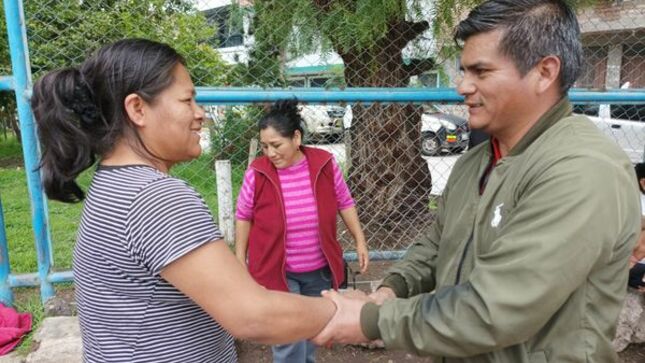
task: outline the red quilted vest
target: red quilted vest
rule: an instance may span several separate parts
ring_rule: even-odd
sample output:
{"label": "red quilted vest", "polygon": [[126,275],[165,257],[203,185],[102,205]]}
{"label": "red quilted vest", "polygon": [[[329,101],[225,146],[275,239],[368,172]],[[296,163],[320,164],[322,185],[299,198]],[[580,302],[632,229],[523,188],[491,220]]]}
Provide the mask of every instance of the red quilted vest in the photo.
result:
{"label": "red quilted vest", "polygon": [[[286,227],[285,214],[282,196],[277,170],[266,156],[262,156],[252,162],[251,168],[255,170],[255,185],[254,206],[248,245],[248,265],[250,273],[258,283],[269,289],[284,291],[288,291],[285,268],[285,247]],[[338,289],[339,284],[344,280],[344,267],[341,247],[337,239],[336,228],[337,205],[332,164],[332,155],[324,150],[306,147],[300,147],[308,161],[312,186],[318,212],[319,224],[319,236],[323,253],[326,258],[332,273],[333,288]]]}

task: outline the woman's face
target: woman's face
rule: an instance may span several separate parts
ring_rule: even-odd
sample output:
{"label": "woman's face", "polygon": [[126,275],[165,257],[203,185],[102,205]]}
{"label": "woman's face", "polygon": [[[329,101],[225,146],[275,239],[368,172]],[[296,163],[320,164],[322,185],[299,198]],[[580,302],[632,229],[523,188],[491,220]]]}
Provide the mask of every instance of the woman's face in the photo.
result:
{"label": "woman's face", "polygon": [[146,120],[145,126],[140,129],[140,135],[144,143],[150,152],[169,168],[176,163],[197,158],[201,155],[200,134],[204,117],[204,110],[195,102],[195,88],[188,72],[184,66],[180,64],[175,67],[173,74],[174,82],[167,88],[157,95],[153,101],[144,105],[144,116]]}
{"label": "woman's face", "polygon": [[300,159],[301,155],[299,149],[301,142],[301,134],[299,130],[295,130],[293,137],[283,137],[273,126],[269,126],[264,129],[260,130],[260,144],[263,152],[270,160],[277,169],[285,168],[290,166]]}

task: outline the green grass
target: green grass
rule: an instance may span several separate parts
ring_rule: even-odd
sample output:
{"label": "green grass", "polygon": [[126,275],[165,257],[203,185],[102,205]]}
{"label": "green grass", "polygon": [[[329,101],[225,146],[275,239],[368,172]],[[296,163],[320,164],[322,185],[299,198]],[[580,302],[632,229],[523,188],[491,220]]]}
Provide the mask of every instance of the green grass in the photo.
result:
{"label": "green grass", "polygon": [[29,312],[32,316],[32,331],[26,335],[15,350],[20,356],[27,356],[31,350],[33,342],[33,335],[39,328],[44,317],[44,309],[40,299],[40,295],[38,289],[32,288],[18,288],[14,290],[15,296],[14,307],[19,313]]}
{"label": "green grass", "polygon": [[[5,167],[0,167],[0,199],[4,212],[5,229],[9,247],[9,257],[12,274],[37,272],[37,262],[31,218],[31,210],[24,167],[13,165]],[[53,201],[48,201],[49,223],[54,261],[53,269],[57,271],[67,270],[71,268],[72,253],[81,212],[82,204],[70,204]],[[191,162],[178,165],[172,169],[171,174],[186,181],[192,186],[203,196],[215,219],[217,219],[217,205],[216,182],[214,168],[214,163],[210,155],[205,155]],[[0,149],[7,159],[15,158],[20,156],[21,151],[15,139],[7,141],[0,139]],[[240,188],[246,165],[233,165],[232,170],[232,177],[234,198],[236,198]],[[94,168],[90,168],[79,176],[77,182],[86,191],[93,175]]]}
{"label": "green grass", "polygon": [[7,159],[22,158],[22,151],[21,146],[14,134],[9,134],[6,140],[3,135],[0,139],[0,161]]}

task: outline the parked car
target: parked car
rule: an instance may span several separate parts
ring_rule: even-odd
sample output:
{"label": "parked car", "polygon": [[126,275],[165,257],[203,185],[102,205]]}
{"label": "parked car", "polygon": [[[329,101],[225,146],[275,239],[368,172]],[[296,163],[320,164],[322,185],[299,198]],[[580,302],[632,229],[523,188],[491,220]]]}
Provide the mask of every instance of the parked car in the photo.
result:
{"label": "parked car", "polygon": [[[443,151],[454,153],[459,153],[463,151],[468,147],[470,131],[466,119],[446,112],[437,105],[424,106],[424,111],[422,115],[421,140],[420,146],[422,154],[428,156],[437,155]],[[352,120],[352,110],[350,106],[346,106],[342,122],[345,129],[350,129]]]}
{"label": "parked car", "polygon": [[645,104],[628,104],[624,105],[614,104],[610,105],[588,104],[575,104],[572,112],[587,115],[596,125],[601,131],[615,141],[626,153],[633,163],[644,162],[645,158],[644,152],[645,146]]}
{"label": "parked car", "polygon": [[335,105],[302,105],[300,108],[300,113],[304,121],[305,133],[309,139],[317,140],[324,140],[332,142],[336,142],[342,139],[344,130],[343,121],[345,114],[345,108]]}
{"label": "parked car", "polygon": [[421,139],[421,151],[423,155],[430,156],[436,155],[444,151],[452,153],[459,153],[464,151],[468,146],[470,135],[468,124],[466,119],[446,112],[436,105],[432,105],[425,108],[422,116]]}

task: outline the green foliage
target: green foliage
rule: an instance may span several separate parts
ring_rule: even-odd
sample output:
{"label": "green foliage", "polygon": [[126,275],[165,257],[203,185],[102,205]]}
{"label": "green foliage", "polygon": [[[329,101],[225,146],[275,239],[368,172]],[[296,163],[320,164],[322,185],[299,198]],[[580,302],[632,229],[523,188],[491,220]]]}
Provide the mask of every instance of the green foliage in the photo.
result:
{"label": "green foliage", "polygon": [[232,165],[239,165],[246,166],[249,155],[249,146],[252,139],[257,138],[258,133],[256,124],[262,113],[262,108],[258,106],[242,106],[240,107],[228,107],[224,109],[222,120],[216,120],[211,131],[211,140],[214,160],[230,160]]}
{"label": "green foliage", "polygon": [[7,75],[11,73],[11,67],[7,35],[7,31],[5,18],[4,11],[4,3],[0,1],[0,34],[3,34],[0,38],[0,75]]}
{"label": "green foliage", "polygon": [[207,41],[215,34],[216,29],[208,25],[203,14],[195,10],[191,1],[165,0],[153,0],[81,2],[74,0],[65,0],[53,2],[46,0],[33,0],[26,3],[27,26],[32,68],[36,78],[43,73],[52,69],[79,63],[91,52],[105,44],[119,39],[131,37],[141,37],[168,43],[186,57],[189,69],[198,85],[220,85],[225,83],[227,67],[213,48],[207,45]]}
{"label": "green foliage", "polygon": [[[290,55],[299,55],[314,52],[321,46],[323,51],[331,49],[331,39],[337,45],[345,49],[363,49],[371,47],[375,42],[386,35],[390,22],[395,19],[403,19],[406,14],[406,0],[367,0],[345,1],[330,1],[328,7],[318,9],[311,0],[290,0],[278,1],[265,0],[254,2],[256,39],[258,45],[265,43],[271,44],[277,48],[286,50]],[[419,1],[411,1],[415,4]]]}

